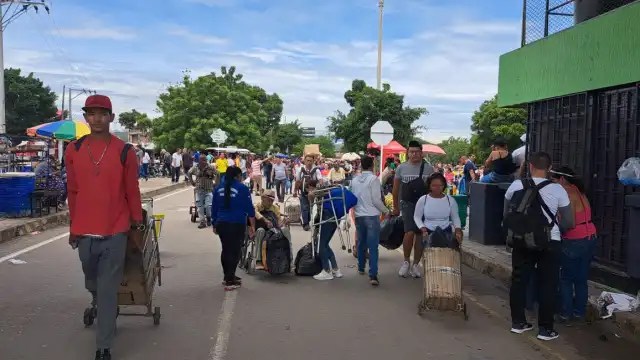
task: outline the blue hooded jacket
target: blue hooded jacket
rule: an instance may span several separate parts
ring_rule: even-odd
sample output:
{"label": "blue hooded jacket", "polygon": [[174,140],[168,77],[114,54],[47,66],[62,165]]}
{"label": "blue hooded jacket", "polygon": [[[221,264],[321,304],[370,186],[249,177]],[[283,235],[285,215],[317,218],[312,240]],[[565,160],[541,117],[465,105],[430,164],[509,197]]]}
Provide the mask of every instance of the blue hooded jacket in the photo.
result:
{"label": "blue hooded jacket", "polygon": [[235,179],[231,185],[231,189],[229,207],[225,207],[225,201],[224,197],[225,193],[224,182],[221,183],[213,192],[211,211],[211,221],[214,226],[219,222],[223,222],[247,224],[247,217],[255,217],[255,211],[250,192],[247,186]]}

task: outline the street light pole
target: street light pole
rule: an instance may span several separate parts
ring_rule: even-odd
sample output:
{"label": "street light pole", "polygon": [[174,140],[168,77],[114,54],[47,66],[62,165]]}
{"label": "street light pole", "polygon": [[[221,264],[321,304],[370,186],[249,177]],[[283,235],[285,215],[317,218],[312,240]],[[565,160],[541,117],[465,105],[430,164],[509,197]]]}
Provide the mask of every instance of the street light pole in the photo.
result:
{"label": "street light pole", "polygon": [[382,61],[382,50],[383,28],[383,16],[384,0],[379,0],[378,4],[379,10],[378,34],[378,49],[377,72],[377,89],[381,91]]}
{"label": "street light pole", "polygon": [[[28,9],[33,8],[37,14],[39,7],[43,7],[48,14],[50,10],[48,4],[43,0],[38,1],[20,0],[0,0],[0,17],[1,21],[0,26],[0,133],[6,133],[6,118],[5,95],[4,64],[3,37],[5,28],[14,20],[25,13]],[[3,8],[1,7],[7,4],[7,13],[3,13]],[[10,13],[12,6],[14,11]]]}

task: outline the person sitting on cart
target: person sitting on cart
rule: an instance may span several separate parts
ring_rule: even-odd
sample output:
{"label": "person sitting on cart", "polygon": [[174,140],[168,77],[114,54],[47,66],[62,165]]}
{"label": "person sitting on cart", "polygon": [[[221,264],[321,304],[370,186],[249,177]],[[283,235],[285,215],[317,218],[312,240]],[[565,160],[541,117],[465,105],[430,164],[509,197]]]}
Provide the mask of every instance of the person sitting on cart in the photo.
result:
{"label": "person sitting on cart", "polygon": [[[262,264],[262,242],[268,229],[278,228],[291,244],[291,237],[290,230],[286,226],[286,220],[281,216],[279,207],[274,204],[276,196],[274,189],[270,189],[264,191],[260,198],[260,202],[255,204],[256,232],[255,239],[256,249],[258,249],[256,256],[258,264]],[[255,268],[259,269],[261,265],[260,265]]]}
{"label": "person sitting on cart", "polygon": [[[187,176],[193,187],[195,187],[195,198],[198,216],[201,220],[198,228],[202,229],[211,226],[211,209],[213,194],[212,192],[214,188],[217,172],[207,161],[206,157],[201,156],[198,161],[198,165],[189,169]],[[196,177],[195,181],[192,179],[194,174]]]}

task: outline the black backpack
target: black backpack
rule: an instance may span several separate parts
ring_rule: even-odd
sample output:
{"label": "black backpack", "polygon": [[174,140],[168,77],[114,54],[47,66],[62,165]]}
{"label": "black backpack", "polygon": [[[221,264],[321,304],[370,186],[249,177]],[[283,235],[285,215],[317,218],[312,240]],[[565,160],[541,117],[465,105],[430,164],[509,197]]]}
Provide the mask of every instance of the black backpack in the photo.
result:
{"label": "black backpack", "polygon": [[319,168],[314,166],[311,170],[307,170],[304,166],[301,169],[301,176],[300,174],[301,182],[301,188],[300,188],[303,193],[307,193],[306,191],[306,187],[307,183],[311,180],[317,180],[316,177],[316,173]]}
{"label": "black backpack", "polygon": [[405,185],[402,190],[402,200],[408,202],[415,204],[421,197],[427,194],[426,184],[423,178],[425,163],[424,160],[421,164],[419,175],[416,179],[412,180]]}
{"label": "black backpack", "polygon": [[[552,181],[546,180],[537,185],[530,179],[522,179],[523,189],[514,193],[509,205],[509,211],[505,217],[503,223],[508,233],[507,241],[511,247],[524,248],[532,250],[545,250],[551,240],[550,234],[552,229],[556,223],[555,216],[541,197],[540,192],[543,188],[551,183]],[[545,212],[551,220],[551,223],[545,215]]]}
{"label": "black backpack", "polygon": [[273,230],[268,231],[264,240],[266,243],[266,260],[268,272],[273,275],[279,275],[291,272],[291,255],[289,241],[281,231],[272,229]]}
{"label": "black backpack", "polygon": [[[128,152],[132,147],[132,144],[128,143],[125,143],[120,155],[120,160],[123,167],[126,163]],[[75,150],[77,152],[81,149],[82,144],[85,140],[87,135],[80,137],[74,144]]]}

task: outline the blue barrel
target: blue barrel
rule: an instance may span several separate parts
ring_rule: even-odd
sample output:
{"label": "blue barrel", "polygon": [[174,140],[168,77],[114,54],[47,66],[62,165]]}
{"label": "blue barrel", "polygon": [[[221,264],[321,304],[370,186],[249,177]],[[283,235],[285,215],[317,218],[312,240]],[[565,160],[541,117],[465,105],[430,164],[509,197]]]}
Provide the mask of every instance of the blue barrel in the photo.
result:
{"label": "blue barrel", "polygon": [[30,197],[35,188],[35,173],[20,173],[10,172],[0,174],[0,216],[7,217],[18,217],[30,215],[31,204]]}

